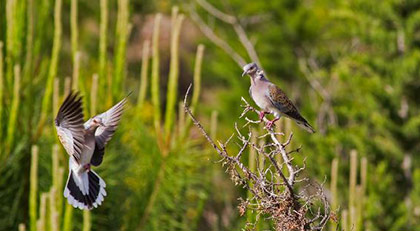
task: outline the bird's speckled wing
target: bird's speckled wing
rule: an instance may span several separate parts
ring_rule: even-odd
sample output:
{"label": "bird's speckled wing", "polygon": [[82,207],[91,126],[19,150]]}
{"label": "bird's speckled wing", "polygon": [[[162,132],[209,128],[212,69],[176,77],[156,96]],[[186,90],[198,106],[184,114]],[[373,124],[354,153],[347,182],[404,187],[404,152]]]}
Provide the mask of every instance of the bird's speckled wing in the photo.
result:
{"label": "bird's speckled wing", "polygon": [[97,117],[101,118],[102,122],[105,126],[99,126],[95,133],[95,150],[92,157],[91,162],[92,165],[96,166],[100,165],[103,159],[105,144],[111,139],[117,128],[126,102],[128,98],[125,98],[122,100],[107,111],[97,116]]}
{"label": "bird's speckled wing", "polygon": [[298,121],[305,123],[307,123],[307,121],[302,117],[297,109],[291,101],[282,90],[275,85],[274,84],[270,84],[268,88],[268,97],[275,108],[276,108],[281,112],[287,116]]}
{"label": "bird's speckled wing", "polygon": [[59,139],[69,155],[73,156],[78,161],[80,160],[80,156],[84,145],[84,135],[83,116],[83,112],[81,98],[77,92],[75,93],[71,92],[66,98],[60,108],[56,117],[55,122],[57,132]]}

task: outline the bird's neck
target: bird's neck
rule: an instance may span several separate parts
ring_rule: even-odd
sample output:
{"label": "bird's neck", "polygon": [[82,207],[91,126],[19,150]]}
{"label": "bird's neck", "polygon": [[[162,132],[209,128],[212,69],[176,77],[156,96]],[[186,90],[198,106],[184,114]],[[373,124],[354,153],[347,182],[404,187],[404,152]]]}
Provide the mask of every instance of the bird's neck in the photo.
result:
{"label": "bird's neck", "polygon": [[92,125],[94,126],[90,126],[87,130],[88,133],[94,134],[96,131],[98,127],[99,126]]}
{"label": "bird's neck", "polygon": [[266,82],[269,80],[263,75],[259,75],[257,76],[253,76],[250,78],[251,84],[252,85],[257,85],[257,84],[262,82]]}

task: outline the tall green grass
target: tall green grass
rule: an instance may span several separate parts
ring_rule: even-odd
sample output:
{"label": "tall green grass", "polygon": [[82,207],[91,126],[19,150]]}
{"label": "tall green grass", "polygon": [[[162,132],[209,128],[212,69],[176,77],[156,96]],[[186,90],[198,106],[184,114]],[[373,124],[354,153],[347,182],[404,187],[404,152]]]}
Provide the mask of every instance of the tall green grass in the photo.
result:
{"label": "tall green grass", "polygon": [[20,88],[21,80],[20,67],[21,66],[17,65],[14,68],[14,72],[13,95],[8,123],[7,135],[6,146],[6,158],[7,158],[14,143],[16,127],[17,120],[18,118],[20,98]]}
{"label": "tall green grass", "polygon": [[[3,43],[4,42],[0,41],[0,106],[0,143],[2,143],[3,135],[3,108],[4,102],[3,104],[4,98],[4,78],[3,69],[4,69],[3,65],[4,61],[3,54]],[[3,150],[4,149],[0,147],[0,159],[2,156]]]}
{"label": "tall green grass", "polygon": [[179,72],[179,40],[181,28],[184,17],[182,14],[180,15],[177,14],[177,8],[173,8],[172,19],[171,44],[170,47],[171,51],[170,68],[167,93],[165,121],[165,132],[167,139],[169,138],[174,122],[176,105],[177,101],[178,84]]}
{"label": "tall green grass", "polygon": [[[16,192],[0,193],[2,211],[14,209],[6,224],[0,219],[0,227],[13,228],[24,227],[31,231],[74,230],[99,229],[94,225],[103,221],[106,211],[120,215],[117,211],[139,209],[135,219],[131,220],[132,214],[127,214],[114,224],[109,223],[100,227],[127,227],[148,230],[166,217],[157,216],[156,211],[173,209],[173,205],[161,201],[175,194],[177,198],[187,198],[187,203],[176,209],[185,217],[167,227],[196,226],[203,210],[205,198],[202,187],[196,189],[190,185],[203,184],[188,178],[196,177],[203,162],[193,168],[191,164],[200,156],[202,150],[192,148],[187,136],[191,130],[180,103],[179,90],[180,42],[182,24],[185,17],[174,7],[171,33],[168,89],[164,92],[159,69],[167,65],[161,63],[159,51],[160,30],[163,14],[156,14],[155,26],[152,38],[146,38],[144,42],[140,78],[131,77],[130,82],[137,81],[139,86],[138,99],[130,98],[121,125],[110,144],[103,166],[97,170],[107,183],[108,196],[101,207],[90,212],[81,212],[69,205],[62,195],[68,172],[67,166],[68,156],[59,143],[52,122],[63,99],[72,89],[81,90],[85,98],[84,105],[85,115],[91,116],[104,110],[126,93],[127,74],[126,50],[131,29],[128,0],[117,1],[116,21],[107,20],[115,15],[108,12],[108,0],[100,0],[100,10],[98,47],[99,55],[93,56],[85,51],[82,43],[79,39],[78,10],[78,0],[71,0],[67,6],[62,0],[51,1],[43,0],[36,2],[32,0],[9,0],[4,3],[10,11],[7,15],[5,43],[0,42],[0,171],[4,173],[13,168],[0,182],[1,187],[15,180],[16,172],[21,173],[19,182],[28,182],[28,192],[21,190],[23,198],[18,196],[6,202],[4,194],[11,196]],[[139,207],[127,208],[120,204],[110,210],[118,202],[117,196],[129,187],[119,166],[124,160],[116,158],[122,149],[133,163],[127,169],[135,169],[132,174],[138,174],[134,164],[142,163],[143,159],[151,158],[159,161],[153,166],[144,166],[149,169],[139,179],[151,178],[146,185],[134,189],[127,200],[134,201]],[[201,68],[204,51],[204,45],[198,45],[193,78],[194,86],[193,106],[197,107],[201,81]],[[98,65],[87,65],[81,61],[81,54],[94,58]],[[66,29],[62,12],[70,11],[70,26],[67,34]],[[151,118],[129,110],[135,107],[137,112],[152,108]],[[115,37],[109,36],[108,23],[115,24]],[[135,123],[144,133],[139,135],[128,124]],[[114,44],[113,57],[108,57],[107,46]],[[17,170],[30,161],[28,172]],[[54,21],[50,22],[48,11],[53,8]],[[142,189],[147,193],[142,198],[137,195]],[[136,140],[135,148],[126,144]],[[181,166],[188,171],[178,171]],[[149,139],[149,143],[142,143],[144,139]],[[138,143],[144,145],[136,150]],[[197,215],[191,216],[191,211],[195,211]],[[166,98],[165,108],[161,107]],[[114,164],[106,163],[112,160]]]}
{"label": "tall green grass", "polygon": [[150,40],[145,40],[142,47],[142,62],[140,80],[139,92],[138,97],[137,106],[139,113],[143,107],[146,97],[148,85],[148,79],[149,59]]}
{"label": "tall green grass", "polygon": [[42,102],[42,109],[39,121],[39,123],[35,139],[36,141],[42,133],[45,123],[47,119],[47,113],[49,112],[49,108],[51,104],[51,98],[53,86],[53,81],[56,76],[57,72],[59,55],[61,44],[62,27],[61,18],[62,4],[62,0],[56,0],[54,10],[54,31],[53,44],[51,58],[48,71],[48,75],[46,83],[44,96]]}
{"label": "tall green grass", "polygon": [[153,108],[154,114],[153,112],[154,124],[156,133],[158,140],[159,145],[162,145],[161,126],[160,92],[160,88],[159,65],[159,45],[160,25],[162,14],[156,14],[154,24],[152,48],[152,62],[151,85],[151,93]]}

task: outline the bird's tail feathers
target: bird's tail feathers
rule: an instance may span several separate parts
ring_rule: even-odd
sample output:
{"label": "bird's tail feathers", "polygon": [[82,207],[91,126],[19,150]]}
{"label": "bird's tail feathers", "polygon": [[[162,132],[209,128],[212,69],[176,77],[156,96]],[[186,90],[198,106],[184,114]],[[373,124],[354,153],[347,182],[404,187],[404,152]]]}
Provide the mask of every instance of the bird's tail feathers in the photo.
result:
{"label": "bird's tail feathers", "polygon": [[64,192],[64,197],[67,198],[68,203],[74,207],[82,210],[87,209],[89,210],[102,204],[105,196],[107,195],[105,189],[106,185],[102,178],[92,170],[78,174],[70,170],[69,176],[67,182]]}
{"label": "bird's tail feathers", "polygon": [[315,131],[311,125],[307,122],[306,121],[304,122],[297,121],[295,122],[299,125],[298,126],[302,128],[308,132],[312,134],[313,133],[315,133]]}

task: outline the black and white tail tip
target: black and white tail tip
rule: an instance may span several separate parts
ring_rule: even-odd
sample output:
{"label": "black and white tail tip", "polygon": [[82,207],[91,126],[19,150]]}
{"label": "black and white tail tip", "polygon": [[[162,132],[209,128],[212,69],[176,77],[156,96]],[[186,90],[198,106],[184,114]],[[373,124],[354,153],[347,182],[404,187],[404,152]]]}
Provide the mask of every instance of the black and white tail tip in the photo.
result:
{"label": "black and white tail tip", "polygon": [[93,208],[97,208],[104,201],[104,197],[107,195],[105,189],[106,185],[104,181],[92,170],[85,172],[80,175],[76,174],[71,170],[68,178],[66,186],[64,192],[64,197],[67,198],[68,203],[74,207],[82,210],[86,209],[89,210]]}

